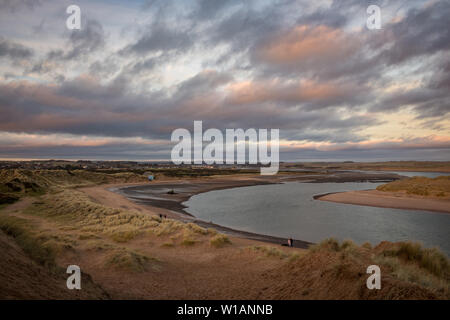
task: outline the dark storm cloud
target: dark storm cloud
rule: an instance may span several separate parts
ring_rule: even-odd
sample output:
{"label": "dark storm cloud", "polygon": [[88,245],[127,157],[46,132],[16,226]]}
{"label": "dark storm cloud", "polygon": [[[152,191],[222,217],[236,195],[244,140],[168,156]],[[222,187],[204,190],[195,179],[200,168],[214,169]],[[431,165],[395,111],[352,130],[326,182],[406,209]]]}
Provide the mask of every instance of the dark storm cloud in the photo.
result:
{"label": "dark storm cloud", "polygon": [[446,57],[441,64],[437,66],[437,68],[434,73],[432,78],[429,83],[429,88],[438,90],[442,89],[447,91],[448,93],[450,90],[450,56],[447,55]]}
{"label": "dark storm cloud", "polygon": [[268,10],[256,11],[249,7],[245,7],[224,18],[216,23],[209,32],[207,40],[210,45],[216,45],[222,43],[228,43],[231,49],[230,52],[236,50],[245,52],[249,47],[259,39],[266,35],[276,31],[279,27],[281,19],[277,8],[273,6],[273,10]]}
{"label": "dark storm cloud", "polygon": [[413,107],[418,119],[423,119],[436,117],[441,118],[450,113],[450,97],[449,93],[450,85],[450,64],[449,57],[437,57],[437,61],[432,67],[432,76],[424,78],[421,86],[413,89],[405,90],[401,90],[385,95],[379,99],[378,103],[374,104],[371,108],[373,111],[394,112],[404,107]]}
{"label": "dark storm cloud", "polygon": [[196,6],[197,6],[192,15],[193,20],[208,20],[215,19],[219,14],[221,12],[226,8],[227,8],[231,5],[238,5],[243,3],[237,0],[198,0]]}
{"label": "dark storm cloud", "polygon": [[134,53],[140,55],[146,55],[144,54],[160,51],[169,51],[173,50],[178,51],[186,50],[193,45],[193,40],[188,32],[171,29],[160,24],[153,24],[148,27],[142,36],[135,42],[129,45],[119,52],[123,55],[130,53]]}
{"label": "dark storm cloud", "polygon": [[450,30],[448,24],[450,13],[450,3],[446,1],[438,1],[421,8],[413,8],[409,10],[405,18],[397,23],[393,23],[386,27],[386,32],[384,40],[393,44],[390,48],[383,51],[382,56],[388,64],[398,64],[417,56],[433,54],[442,51],[448,51],[450,48]]}
{"label": "dark storm cloud", "polygon": [[104,47],[105,45],[105,34],[102,25],[96,20],[89,19],[86,23],[86,26],[79,30],[72,30],[68,40],[67,39],[68,50],[54,50],[49,52],[47,59],[50,60],[71,60],[80,59],[87,56]]}
{"label": "dark storm cloud", "polygon": [[417,113],[419,118],[438,117],[442,117],[449,113],[450,113],[450,98],[447,90],[434,90],[427,88],[418,88],[402,92],[396,92],[385,97],[377,104],[372,107],[374,111],[394,112],[404,107],[412,106]]}
{"label": "dark storm cloud", "polygon": [[301,25],[305,24],[310,25],[324,25],[335,28],[339,28],[343,27],[349,23],[353,17],[364,14],[366,8],[370,5],[377,5],[381,6],[380,1],[368,0],[346,0],[342,1],[335,1],[331,2],[330,6],[323,8],[319,8],[311,13],[302,15],[297,19],[297,23]]}
{"label": "dark storm cloud", "polygon": [[178,86],[177,95],[179,96],[194,95],[199,93],[206,92],[213,90],[219,86],[228,83],[233,79],[232,76],[226,73],[220,73],[216,71],[210,71],[202,72],[183,82]]}
{"label": "dark storm cloud", "polygon": [[[49,88],[42,85],[10,84],[0,86],[0,110],[4,116],[0,121],[0,131],[35,133],[33,132],[82,134],[121,137],[130,137],[137,136],[168,139],[172,130],[179,127],[190,128],[194,120],[205,120],[205,126],[223,129],[233,127],[247,128],[252,127],[275,127],[288,130],[329,130],[345,128],[349,130],[377,122],[373,119],[366,117],[348,117],[341,119],[339,114],[332,111],[309,111],[293,107],[281,108],[274,104],[261,103],[247,104],[245,108],[240,105],[230,105],[218,90],[233,80],[228,74],[207,70],[179,84],[173,94],[169,96],[156,92],[146,96],[133,94],[127,90],[127,82],[117,80],[105,85],[101,84],[98,79],[82,77],[64,82],[59,86]],[[206,92],[207,96],[201,95]]]}
{"label": "dark storm cloud", "polygon": [[172,146],[169,142],[158,145],[153,145],[133,143],[116,143],[96,146],[84,146],[64,145],[64,144],[52,146],[2,146],[2,157],[9,158],[21,158],[25,157],[38,158],[50,158],[79,159],[117,160],[127,159],[142,160],[152,160],[168,159]]}
{"label": "dark storm cloud", "polygon": [[142,61],[140,61],[132,65],[132,70],[130,70],[134,73],[138,73],[148,71],[153,69],[157,64],[158,63],[156,58],[149,58]]}
{"label": "dark storm cloud", "polygon": [[20,59],[29,58],[34,55],[34,51],[33,50],[20,44],[0,37],[0,57],[7,57],[13,59]]}

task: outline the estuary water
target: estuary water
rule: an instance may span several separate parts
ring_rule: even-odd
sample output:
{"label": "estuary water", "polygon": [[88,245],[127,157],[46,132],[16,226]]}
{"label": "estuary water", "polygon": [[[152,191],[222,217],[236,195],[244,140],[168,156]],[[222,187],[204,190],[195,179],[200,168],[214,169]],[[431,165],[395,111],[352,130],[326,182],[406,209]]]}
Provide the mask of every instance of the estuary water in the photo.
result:
{"label": "estuary water", "polygon": [[344,191],[374,189],[380,183],[313,183],[289,182],[280,184],[252,186],[212,191],[196,195],[183,203],[188,208],[184,210],[200,219],[235,229],[280,237],[293,238],[313,242],[318,242],[329,237],[334,237],[341,240],[350,239],[360,244],[366,242],[377,244],[382,240],[393,241],[413,240],[421,242],[428,247],[439,247],[450,257],[450,214],[424,211],[382,208],[326,202],[312,199],[314,195]]}

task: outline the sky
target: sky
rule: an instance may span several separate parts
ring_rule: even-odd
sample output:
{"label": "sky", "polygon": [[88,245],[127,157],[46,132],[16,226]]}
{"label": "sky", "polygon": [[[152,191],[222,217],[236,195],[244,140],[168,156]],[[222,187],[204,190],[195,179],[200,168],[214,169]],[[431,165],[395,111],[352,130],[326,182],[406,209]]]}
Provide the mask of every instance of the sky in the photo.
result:
{"label": "sky", "polygon": [[[203,128],[234,129],[280,129],[280,161],[313,161],[450,160],[450,1],[378,0],[309,1],[223,0],[74,1],[56,0],[0,0],[0,159],[170,160],[171,134],[176,128],[186,128],[192,132],[194,120],[203,120]],[[81,8],[81,30],[68,30],[66,8],[73,3]],[[378,5],[381,10],[381,29],[367,29],[368,5]]]}

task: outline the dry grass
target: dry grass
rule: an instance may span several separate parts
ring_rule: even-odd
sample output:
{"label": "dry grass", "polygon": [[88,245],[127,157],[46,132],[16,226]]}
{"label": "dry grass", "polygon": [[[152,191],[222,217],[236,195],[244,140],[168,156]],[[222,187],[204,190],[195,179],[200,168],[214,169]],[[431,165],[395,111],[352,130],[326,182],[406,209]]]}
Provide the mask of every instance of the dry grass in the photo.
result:
{"label": "dry grass", "polygon": [[203,228],[193,223],[185,223],[171,219],[162,219],[157,216],[151,216],[132,210],[126,210],[110,208],[92,201],[87,195],[82,192],[75,190],[65,190],[60,192],[43,196],[39,200],[32,203],[24,212],[31,215],[37,215],[44,218],[49,219],[64,226],[70,225],[73,229],[82,233],[78,240],[92,239],[94,235],[104,235],[118,243],[125,243],[131,241],[140,235],[150,235],[160,237],[165,237],[182,238],[182,245],[192,245],[206,237],[217,233],[215,230]]}
{"label": "dry grass", "polygon": [[442,252],[435,248],[423,248],[420,243],[410,242],[397,242],[392,248],[386,249],[381,252],[381,255],[385,257],[394,257],[404,262],[413,264],[427,272],[439,277],[450,279],[450,267],[448,259]]}
{"label": "dry grass", "polygon": [[22,196],[26,195],[28,196],[41,195],[47,192],[58,192],[65,189],[85,186],[89,186],[108,183],[143,182],[147,180],[145,176],[129,172],[111,173],[90,172],[83,170],[76,170],[72,171],[66,170],[35,170],[13,169],[0,169],[0,204],[5,203],[11,203],[18,200]]}
{"label": "dry grass", "polygon": [[450,176],[441,176],[436,178],[416,177],[394,181],[377,187],[377,190],[385,192],[403,192],[409,194],[441,198],[450,198]]}
{"label": "dry grass", "polygon": [[428,289],[440,295],[449,296],[450,270],[449,261],[445,254],[434,248],[423,248],[421,244],[412,242],[399,242],[395,243],[383,242],[374,248],[368,243],[358,246],[350,241],[345,241],[340,244],[336,239],[331,238],[325,240],[320,243],[313,246],[309,249],[310,254],[318,254],[327,252],[339,255],[340,259],[334,266],[337,275],[345,270],[346,266],[359,264],[364,265],[368,263],[379,265],[382,269],[390,271],[390,275],[400,280],[419,285]]}
{"label": "dry grass", "polygon": [[140,232],[135,230],[131,230],[129,231],[121,231],[113,233],[111,237],[113,241],[120,243],[125,243],[131,240],[133,240],[136,236],[140,234]]}
{"label": "dry grass", "polygon": [[171,248],[175,247],[175,244],[172,242],[166,242],[162,244],[161,247],[167,248]]}
{"label": "dry grass", "polygon": [[346,240],[339,244],[339,241],[333,238],[328,238],[317,244],[310,246],[309,249],[310,252],[326,251],[343,252],[353,252],[357,249],[357,245],[353,242],[350,240]]}
{"label": "dry grass", "polygon": [[55,248],[51,246],[48,242],[33,231],[33,227],[27,220],[9,216],[0,216],[0,229],[8,235],[14,238],[16,242],[24,251],[28,255],[34,260],[40,264],[48,267],[51,269],[55,269]]}
{"label": "dry grass", "polygon": [[253,246],[245,248],[250,251],[262,254],[266,257],[271,258],[285,259],[294,260],[298,258],[299,257],[299,253],[287,253],[275,247],[271,246]]}
{"label": "dry grass", "polygon": [[142,272],[150,270],[158,271],[160,268],[159,263],[158,265],[159,260],[147,256],[125,248],[120,248],[119,250],[115,250],[114,252],[110,254],[106,260],[105,266],[110,268],[111,267],[115,269],[123,271],[138,272]]}
{"label": "dry grass", "polygon": [[181,243],[184,246],[192,246],[199,242],[198,241],[191,238],[184,238]]}
{"label": "dry grass", "polygon": [[[185,223],[171,219],[163,219],[133,210],[118,209],[105,206],[94,201],[87,195],[73,187],[86,182],[83,172],[77,173],[69,178],[64,170],[57,171],[48,176],[48,172],[39,174],[20,171],[11,175],[16,177],[20,174],[23,180],[30,175],[35,183],[45,186],[46,194],[38,196],[22,213],[30,215],[30,219],[20,219],[12,216],[4,217],[0,220],[0,228],[16,238],[18,244],[34,259],[42,264],[52,264],[56,256],[64,250],[80,245],[89,250],[107,253],[107,265],[138,272],[147,270],[148,257],[118,246],[135,240],[148,237],[171,238],[164,243],[163,247],[173,247],[179,244],[183,246],[192,246],[198,243],[209,241],[211,236],[218,233],[212,229],[206,229],[192,223]],[[124,180],[124,174],[111,178],[110,174],[106,179],[104,174],[93,175],[90,183],[111,182],[111,179]],[[35,220],[39,221],[50,227],[35,232],[28,222]]]}
{"label": "dry grass", "polygon": [[218,234],[218,235],[213,236],[210,241],[210,245],[217,248],[221,248],[227,245],[231,244],[231,243],[230,239],[226,236],[222,234]]}

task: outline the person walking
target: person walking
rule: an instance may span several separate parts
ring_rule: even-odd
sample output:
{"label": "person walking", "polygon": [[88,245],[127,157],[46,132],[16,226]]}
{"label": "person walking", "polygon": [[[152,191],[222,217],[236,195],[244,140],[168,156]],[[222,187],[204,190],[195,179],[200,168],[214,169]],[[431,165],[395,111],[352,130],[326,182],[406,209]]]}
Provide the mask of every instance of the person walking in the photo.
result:
{"label": "person walking", "polygon": [[288,240],[288,245],[289,247],[293,247],[294,245],[293,244],[293,240],[294,239],[290,238]]}

